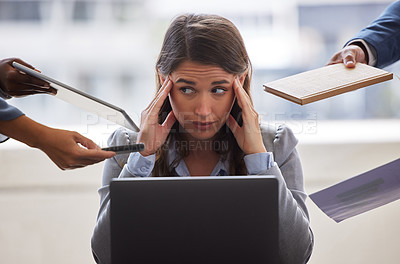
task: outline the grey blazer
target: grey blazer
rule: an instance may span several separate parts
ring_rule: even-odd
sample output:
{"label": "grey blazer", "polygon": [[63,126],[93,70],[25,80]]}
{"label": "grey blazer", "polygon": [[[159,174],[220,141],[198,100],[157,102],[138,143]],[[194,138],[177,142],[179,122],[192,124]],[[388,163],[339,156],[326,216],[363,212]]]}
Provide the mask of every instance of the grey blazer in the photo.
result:
{"label": "grey blazer", "polygon": [[[281,126],[276,130],[271,127],[262,125],[261,128],[264,144],[267,150],[273,153],[275,165],[269,169],[260,173],[263,175],[273,175],[277,177],[279,182],[279,200],[280,204],[279,213],[280,222],[279,233],[280,237],[279,241],[280,257],[281,263],[291,263],[295,264],[306,263],[310,257],[312,252],[314,240],[310,225],[308,212],[305,203],[307,196],[304,190],[303,177],[302,169],[298,153],[295,148],[297,144],[297,140],[291,130],[285,126]],[[110,208],[109,185],[111,179],[119,177],[124,165],[125,165],[130,154],[120,154],[106,161],[103,173],[103,177],[102,186],[99,190],[100,200],[100,207],[91,243],[94,257],[98,263],[107,264],[111,263],[110,250],[110,219],[109,212]],[[136,141],[136,133],[123,129],[119,129],[111,135],[108,142],[110,146],[126,144]]]}

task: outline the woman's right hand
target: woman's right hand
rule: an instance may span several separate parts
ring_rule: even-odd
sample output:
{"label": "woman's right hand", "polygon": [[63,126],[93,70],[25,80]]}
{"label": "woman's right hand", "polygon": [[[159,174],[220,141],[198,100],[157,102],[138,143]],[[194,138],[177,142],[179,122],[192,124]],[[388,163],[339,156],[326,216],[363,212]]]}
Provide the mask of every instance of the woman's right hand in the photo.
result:
{"label": "woman's right hand", "polygon": [[158,119],[159,113],[162,106],[164,102],[167,98],[170,91],[173,86],[172,81],[167,77],[161,88],[157,93],[155,97],[149,105],[141,114],[141,118],[140,131],[137,138],[137,143],[145,143],[145,149],[139,153],[143,156],[153,155],[164,143],[169,133],[171,128],[176,121],[176,119],[172,111],[168,114],[166,119],[163,124],[159,124]]}

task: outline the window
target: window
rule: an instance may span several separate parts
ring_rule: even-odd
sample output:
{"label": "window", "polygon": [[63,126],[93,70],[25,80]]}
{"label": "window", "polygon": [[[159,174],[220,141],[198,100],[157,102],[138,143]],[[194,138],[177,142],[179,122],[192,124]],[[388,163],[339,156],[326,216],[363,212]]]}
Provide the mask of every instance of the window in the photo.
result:
{"label": "window", "polygon": [[0,1],[0,21],[41,21],[40,11],[40,7],[41,1]]}

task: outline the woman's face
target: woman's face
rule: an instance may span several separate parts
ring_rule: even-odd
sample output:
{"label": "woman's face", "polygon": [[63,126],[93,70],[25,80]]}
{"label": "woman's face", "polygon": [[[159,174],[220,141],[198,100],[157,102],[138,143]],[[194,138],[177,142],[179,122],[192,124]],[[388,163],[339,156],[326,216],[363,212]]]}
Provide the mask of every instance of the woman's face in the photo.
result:
{"label": "woman's face", "polygon": [[173,87],[170,92],[169,97],[173,112],[179,123],[191,137],[202,140],[211,139],[225,123],[230,113],[235,97],[233,85],[236,75],[230,74],[218,66],[206,65],[189,61],[183,61],[176,70],[171,73],[169,77],[173,84]]}

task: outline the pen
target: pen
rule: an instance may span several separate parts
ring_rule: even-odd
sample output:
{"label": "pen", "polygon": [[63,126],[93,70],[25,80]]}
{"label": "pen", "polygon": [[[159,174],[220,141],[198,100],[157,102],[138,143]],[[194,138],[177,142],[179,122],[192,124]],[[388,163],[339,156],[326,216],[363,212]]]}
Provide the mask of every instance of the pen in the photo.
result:
{"label": "pen", "polygon": [[133,152],[139,152],[143,150],[144,150],[145,146],[143,143],[138,143],[140,144],[131,144],[127,145],[115,146],[103,148],[101,149],[107,151],[112,151],[117,153],[118,154],[128,153]]}

